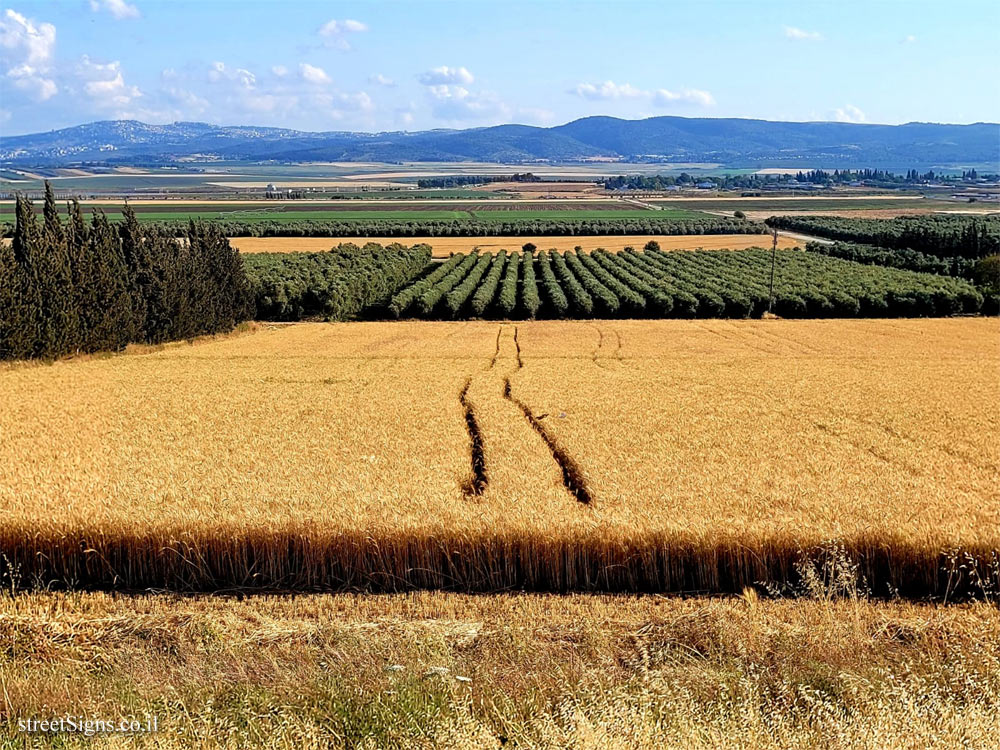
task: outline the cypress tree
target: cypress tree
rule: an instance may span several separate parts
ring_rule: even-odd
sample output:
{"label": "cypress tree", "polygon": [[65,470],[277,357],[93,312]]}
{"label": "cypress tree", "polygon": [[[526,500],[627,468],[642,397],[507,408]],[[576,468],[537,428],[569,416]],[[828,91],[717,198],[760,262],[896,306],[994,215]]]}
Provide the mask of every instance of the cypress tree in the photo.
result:
{"label": "cypress tree", "polygon": [[198,333],[193,320],[201,301],[192,297],[191,290],[197,283],[198,274],[204,272],[190,261],[190,242],[185,243],[162,230],[152,230],[149,235],[151,254],[155,261],[156,271],[160,292],[154,315],[156,325],[152,335],[156,341],[190,338]]}
{"label": "cypress tree", "polygon": [[118,235],[103,212],[95,209],[88,238],[89,253],[93,263],[95,310],[90,337],[94,350],[121,350],[133,339],[135,315],[127,265],[125,261]]}
{"label": "cypress tree", "polygon": [[79,317],[76,304],[71,257],[72,253],[58,213],[51,184],[46,180],[43,213],[42,243],[44,263],[39,278],[43,314],[47,320],[49,333],[48,355],[59,356],[79,350],[81,342]]}
{"label": "cypress tree", "polygon": [[32,203],[19,194],[16,198],[15,217],[15,228],[11,246],[16,266],[15,283],[15,293],[20,311],[16,330],[12,331],[11,348],[16,358],[44,355],[49,340],[48,321],[44,318],[39,277],[42,264],[39,232]]}
{"label": "cypress tree", "polygon": [[212,321],[214,316],[210,277],[207,254],[203,231],[193,221],[189,221],[184,251],[181,255],[179,265],[183,270],[184,288],[178,292],[185,303],[185,314],[179,323],[187,337],[212,330]]}
{"label": "cypress tree", "polygon": [[19,270],[11,244],[0,242],[0,359],[11,359],[25,355],[23,351],[23,342],[18,341],[18,337],[24,330],[21,320],[22,307],[17,293],[20,285]]}
{"label": "cypress tree", "polygon": [[154,279],[153,265],[148,246],[144,241],[143,232],[133,210],[126,202],[123,211],[124,220],[118,230],[121,242],[121,250],[126,268],[126,285],[132,300],[133,320],[129,326],[129,340],[153,340],[149,333],[154,326],[150,318],[150,300],[153,295]]}
{"label": "cypress tree", "polygon": [[66,229],[67,245],[74,292],[74,302],[78,317],[79,333],[79,346],[81,350],[91,352],[100,350],[102,345],[94,339],[94,331],[98,325],[103,312],[100,308],[99,300],[100,290],[95,256],[90,241],[88,229],[78,202],[74,200],[68,204],[69,219]]}
{"label": "cypress tree", "polygon": [[157,342],[226,330],[250,316],[252,296],[241,258],[217,226],[189,223],[187,241],[176,239],[171,231],[141,226],[131,208],[125,206],[125,220],[120,228],[112,225],[102,211],[95,211],[89,229],[76,200],[68,204],[68,222],[61,222],[51,188],[47,184],[43,226],[39,228],[32,203],[18,195],[13,243],[0,247],[0,359],[57,356],[75,351],[120,350],[133,341]]}
{"label": "cypress tree", "polygon": [[64,237],[61,222],[55,202],[54,193],[50,182],[47,179],[44,183],[43,227],[45,232],[50,235],[51,238],[60,240]]}

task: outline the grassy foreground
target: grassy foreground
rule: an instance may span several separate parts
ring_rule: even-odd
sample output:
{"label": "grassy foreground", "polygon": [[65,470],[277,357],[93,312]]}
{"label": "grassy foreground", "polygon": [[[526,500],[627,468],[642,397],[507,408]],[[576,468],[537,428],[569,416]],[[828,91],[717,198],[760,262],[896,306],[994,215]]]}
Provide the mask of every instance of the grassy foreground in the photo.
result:
{"label": "grassy foreground", "polygon": [[[31,594],[0,598],[0,747],[82,747],[221,747],[590,748],[760,748],[817,747],[862,748],[995,747],[1000,711],[1000,610],[985,604],[942,607],[854,600],[683,600],[646,597],[507,595],[482,597],[424,592],[404,595],[327,595],[249,598],[154,596],[132,598],[98,594]],[[157,718],[158,733],[131,736],[23,735],[17,721],[61,716]]]}

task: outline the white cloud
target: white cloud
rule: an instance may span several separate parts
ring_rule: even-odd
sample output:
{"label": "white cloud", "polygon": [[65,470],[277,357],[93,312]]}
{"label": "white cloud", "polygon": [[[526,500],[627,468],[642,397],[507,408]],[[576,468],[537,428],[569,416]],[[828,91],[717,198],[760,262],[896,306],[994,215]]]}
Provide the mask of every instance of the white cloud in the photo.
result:
{"label": "white cloud", "polygon": [[428,92],[432,99],[432,114],[439,119],[453,121],[471,121],[487,119],[507,119],[510,115],[510,108],[491,92],[471,92],[463,86],[455,85],[441,84],[428,86]]}
{"label": "white cloud", "polygon": [[347,19],[343,21],[332,19],[320,27],[318,34],[329,37],[347,33],[356,33],[368,31],[368,26],[361,22],[355,20]]}
{"label": "white cloud", "polygon": [[405,107],[396,107],[393,112],[395,122],[397,126],[406,129],[415,122],[415,105],[411,102]]}
{"label": "white cloud", "polygon": [[374,129],[373,114],[379,110],[369,91],[341,91],[336,88],[331,77],[323,68],[306,63],[286,67],[281,65],[267,66],[267,73],[233,67],[219,61],[211,64],[207,70],[192,67],[180,68],[170,76],[162,75],[161,87],[157,91],[156,102],[171,119],[202,119],[212,122],[283,125],[301,128],[306,121],[317,127],[335,121],[344,123],[349,129]]}
{"label": "white cloud", "polygon": [[375,109],[374,103],[368,94],[363,91],[351,93],[332,93],[323,91],[311,94],[306,99],[304,103],[311,113],[318,113],[331,120],[338,121],[344,120],[348,112],[355,115],[367,115]]}
{"label": "white cloud", "polygon": [[58,94],[58,88],[53,80],[42,75],[39,70],[26,63],[8,69],[6,76],[15,88],[24,91],[37,101],[45,101]]}
{"label": "white cloud", "polygon": [[91,99],[95,105],[101,108],[119,108],[129,105],[133,99],[143,96],[141,90],[135,86],[130,86],[125,83],[119,60],[104,64],[92,62],[88,56],[84,54],[76,71],[78,76],[85,81],[83,87],[84,91]]}
{"label": "white cloud", "polygon": [[348,109],[355,111],[368,112],[373,111],[375,106],[373,101],[367,92],[362,91],[354,93],[343,93],[338,95],[338,99],[341,105]]}
{"label": "white cloud", "polygon": [[6,68],[5,75],[13,87],[24,92],[37,101],[47,101],[59,92],[55,82],[49,75],[49,66],[53,55],[56,38],[56,27],[50,23],[38,23],[8,8],[0,19],[0,55]]}
{"label": "white cloud", "polygon": [[302,79],[310,84],[325,85],[332,82],[330,77],[322,68],[305,63],[299,64],[299,72]]}
{"label": "white cloud", "polygon": [[256,88],[256,76],[251,72],[245,69],[239,68],[229,68],[222,62],[213,62],[209,70],[208,77],[209,81],[214,83],[227,82],[234,82],[243,88],[248,89]]}
{"label": "white cloud", "polygon": [[347,35],[368,31],[368,26],[362,22],[350,19],[342,20],[332,19],[321,26],[317,33],[326,39],[325,45],[346,51],[352,48],[346,39]]}
{"label": "white cloud", "polygon": [[99,12],[102,8],[110,12],[113,17],[120,20],[130,18],[140,18],[140,12],[136,6],[122,0],[90,0],[90,7],[93,12]]}
{"label": "white cloud", "polygon": [[263,112],[266,113],[274,112],[280,105],[285,107],[283,98],[271,94],[263,93],[251,93],[244,96],[240,99],[240,104],[245,111],[259,113]]}
{"label": "white cloud", "polygon": [[824,38],[820,32],[803,30],[803,29],[791,26],[784,26],[784,34],[786,38],[802,41],[820,41]]}
{"label": "white cloud", "polygon": [[908,35],[903,38],[902,42],[908,44],[912,44],[917,42],[917,37],[914,35]]}
{"label": "white cloud", "polygon": [[648,96],[648,92],[643,91],[627,83],[619,84],[609,80],[599,84],[587,83],[581,83],[569,91],[578,96],[591,100],[608,100],[626,98],[637,98]]}
{"label": "white cloud", "polygon": [[864,112],[854,105],[848,104],[841,108],[836,108],[833,112],[834,121],[848,123],[863,123],[867,122],[867,118]]}
{"label": "white cloud", "polygon": [[647,100],[660,107],[676,104],[690,104],[703,107],[713,106],[715,102],[714,98],[709,92],[696,89],[685,89],[674,91],[662,88],[651,91],[640,89],[628,83],[619,84],[609,80],[602,83],[580,83],[568,91],[572,94],[593,101],[605,101],[627,99],[640,99]]}
{"label": "white cloud", "polygon": [[210,109],[210,102],[206,99],[188,90],[177,87],[170,86],[161,90],[174,104],[184,109],[183,110],[188,116],[195,113],[202,114]]}
{"label": "white cloud", "polygon": [[447,84],[455,84],[468,85],[474,82],[474,77],[470,71],[464,67],[457,67],[441,66],[425,72],[419,76],[420,83],[426,86],[431,86]]}
{"label": "white cloud", "polygon": [[709,107],[715,105],[714,97],[707,91],[695,89],[686,89],[676,92],[661,88],[654,91],[652,94],[653,103],[658,106],[669,106],[675,103],[683,103],[692,104],[703,107]]}
{"label": "white cloud", "polygon": [[380,73],[369,76],[369,83],[386,87],[395,87],[396,85],[395,81],[387,77]]}
{"label": "white cloud", "polygon": [[13,10],[7,9],[0,21],[0,46],[6,51],[6,55],[33,66],[45,64],[51,60],[56,38],[56,27],[50,23],[38,24]]}

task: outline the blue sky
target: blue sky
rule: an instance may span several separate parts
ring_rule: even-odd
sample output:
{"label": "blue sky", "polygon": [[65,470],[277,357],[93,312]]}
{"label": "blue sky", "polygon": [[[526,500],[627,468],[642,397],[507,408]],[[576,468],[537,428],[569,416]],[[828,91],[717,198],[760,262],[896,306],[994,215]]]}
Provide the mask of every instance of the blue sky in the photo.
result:
{"label": "blue sky", "polygon": [[595,113],[631,118],[665,115],[891,123],[1000,121],[1000,2],[931,2],[813,1],[549,2],[410,0],[361,2],[88,0],[11,1],[0,5],[0,132],[7,135],[53,129],[100,119],[132,118],[159,123],[181,120],[280,126],[308,130],[409,130],[490,125],[506,121],[550,126]]}

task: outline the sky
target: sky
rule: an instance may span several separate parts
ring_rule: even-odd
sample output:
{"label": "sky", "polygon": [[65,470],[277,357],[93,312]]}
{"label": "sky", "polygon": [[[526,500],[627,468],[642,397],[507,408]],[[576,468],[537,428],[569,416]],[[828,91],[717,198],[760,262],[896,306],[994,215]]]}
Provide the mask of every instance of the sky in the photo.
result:
{"label": "sky", "polygon": [[47,131],[101,119],[136,119],[155,124],[184,120],[229,125],[265,125],[317,131],[377,131],[475,127],[511,122],[548,126],[595,114],[637,118],[666,115],[880,123],[1000,121],[1000,2],[971,0],[932,1],[818,0],[649,1],[373,0],[368,2],[215,0],[0,0],[0,135]]}

